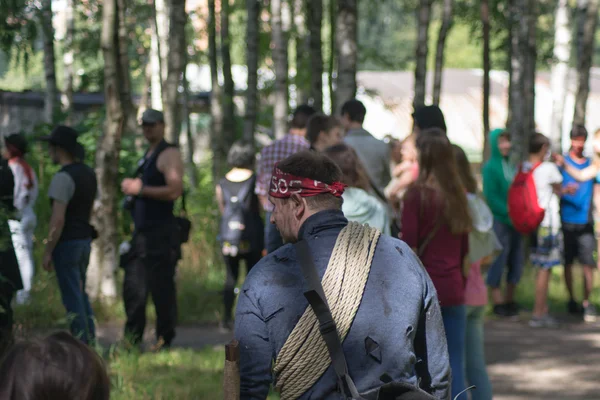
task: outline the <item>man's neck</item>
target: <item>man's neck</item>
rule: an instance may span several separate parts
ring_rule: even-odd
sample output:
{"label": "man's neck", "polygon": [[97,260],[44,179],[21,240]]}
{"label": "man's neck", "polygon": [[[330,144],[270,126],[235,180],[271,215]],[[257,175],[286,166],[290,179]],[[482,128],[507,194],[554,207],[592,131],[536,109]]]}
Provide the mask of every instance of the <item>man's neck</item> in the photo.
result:
{"label": "man's neck", "polygon": [[585,159],[584,155],[583,154],[578,152],[574,152],[572,149],[569,153],[571,159],[572,159],[575,161],[584,161]]}
{"label": "man's neck", "polygon": [[544,161],[544,157],[540,155],[534,154],[533,155],[529,155],[529,162],[533,164],[535,164],[540,163]]}
{"label": "man's neck", "polygon": [[156,149],[162,141],[162,139],[155,142],[149,142],[148,154],[152,154]]}
{"label": "man's neck", "polygon": [[348,126],[348,131],[353,130],[358,130],[363,128],[363,124],[359,122],[350,122],[350,124]]}
{"label": "man's neck", "polygon": [[301,137],[305,137],[306,135],[306,130],[304,129],[292,128],[289,130],[289,134],[292,135]]}
{"label": "man's neck", "polygon": [[64,167],[72,164],[76,162],[75,161],[73,158],[66,157],[59,159],[59,165],[62,167]]}

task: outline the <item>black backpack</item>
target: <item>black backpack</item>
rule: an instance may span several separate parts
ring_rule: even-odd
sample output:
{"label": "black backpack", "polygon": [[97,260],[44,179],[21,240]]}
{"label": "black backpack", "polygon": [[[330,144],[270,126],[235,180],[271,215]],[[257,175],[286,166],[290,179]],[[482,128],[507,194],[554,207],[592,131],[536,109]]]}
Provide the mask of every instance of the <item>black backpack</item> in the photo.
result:
{"label": "black backpack", "polygon": [[251,197],[255,188],[256,176],[252,175],[250,178],[243,182],[241,187],[235,194],[231,189],[231,181],[222,180],[220,184],[225,204],[224,211],[221,219],[220,232],[220,240],[222,243],[226,242],[237,247],[243,241],[250,241],[252,233],[249,225],[253,219],[253,211],[251,208]]}
{"label": "black backpack", "polygon": [[[381,377],[382,386],[365,393],[359,393],[349,373],[340,338],[325,296],[324,291],[306,241],[300,241],[294,245],[308,290],[304,293],[319,322],[319,330],[326,344],[332,364],[338,379],[338,387],[344,399],[349,400],[435,400],[435,397],[418,387],[404,382],[394,382],[387,374]],[[465,392],[476,387],[472,386],[456,396],[456,400]]]}

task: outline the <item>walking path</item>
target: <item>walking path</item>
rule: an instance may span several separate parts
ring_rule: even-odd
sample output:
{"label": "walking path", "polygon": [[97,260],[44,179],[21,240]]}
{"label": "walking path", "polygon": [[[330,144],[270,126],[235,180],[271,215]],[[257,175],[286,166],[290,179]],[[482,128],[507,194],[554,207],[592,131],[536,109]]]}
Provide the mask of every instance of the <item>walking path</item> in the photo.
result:
{"label": "walking path", "polygon": [[[486,350],[488,362],[488,369],[494,388],[494,400],[551,400],[568,399],[581,400],[600,399],[600,325],[588,325],[567,320],[560,329],[533,329],[528,327],[526,321],[517,321],[499,320],[486,323]],[[189,348],[200,348],[225,344],[232,338],[232,334],[223,334],[215,326],[204,325],[200,326],[183,326],[178,328],[178,334],[173,346]],[[117,342],[121,337],[122,326],[105,325],[98,328],[98,336],[102,344],[109,345]],[[149,345],[153,340],[153,331],[147,330],[144,341]]]}

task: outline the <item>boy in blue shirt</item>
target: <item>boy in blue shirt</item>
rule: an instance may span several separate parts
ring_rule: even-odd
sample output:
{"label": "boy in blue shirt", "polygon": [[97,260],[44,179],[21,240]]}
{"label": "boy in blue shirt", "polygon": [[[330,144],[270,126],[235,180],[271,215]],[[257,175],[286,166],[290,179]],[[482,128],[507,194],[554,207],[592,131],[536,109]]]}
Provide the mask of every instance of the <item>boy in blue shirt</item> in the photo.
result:
{"label": "boy in blue shirt", "polygon": [[[577,184],[577,190],[566,190],[571,193],[564,194],[561,199],[561,218],[564,241],[564,255],[565,281],[570,298],[568,308],[570,313],[581,313],[581,308],[574,298],[573,288],[572,267],[576,259],[583,265],[585,283],[583,305],[584,319],[589,322],[595,321],[597,317],[596,309],[588,300],[593,287],[594,253],[596,249],[596,242],[594,232],[592,213],[592,206],[594,179],[578,183],[563,167],[562,171],[563,179],[563,188],[568,189]],[[571,132],[571,147],[569,153],[564,159],[564,163],[579,170],[583,170],[591,165],[591,160],[583,155],[584,146],[588,135],[584,126],[574,126]]]}

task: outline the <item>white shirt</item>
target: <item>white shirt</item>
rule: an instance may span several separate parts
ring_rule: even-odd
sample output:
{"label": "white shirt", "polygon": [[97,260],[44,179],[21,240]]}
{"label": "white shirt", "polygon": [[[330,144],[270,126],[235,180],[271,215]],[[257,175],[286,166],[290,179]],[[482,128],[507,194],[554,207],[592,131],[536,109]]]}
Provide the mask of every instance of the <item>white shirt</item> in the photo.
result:
{"label": "white shirt", "polygon": [[[541,226],[547,228],[551,228],[555,232],[559,230],[561,226],[560,219],[560,200],[558,195],[553,191],[553,185],[562,183],[563,177],[557,166],[553,163],[544,161],[533,171],[533,178],[535,183],[538,201],[539,206],[546,210]],[[525,168],[532,168],[531,162],[523,164]]]}
{"label": "white shirt", "polygon": [[22,165],[18,162],[12,161],[9,165],[13,173],[15,185],[14,186],[14,199],[13,203],[18,213],[17,215],[22,225],[35,224],[35,219],[34,206],[38,196],[38,182],[34,171],[32,171],[32,185],[28,188],[28,178]]}

